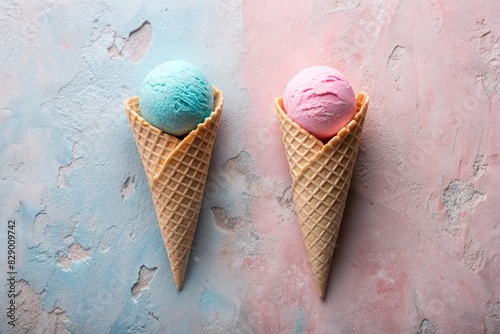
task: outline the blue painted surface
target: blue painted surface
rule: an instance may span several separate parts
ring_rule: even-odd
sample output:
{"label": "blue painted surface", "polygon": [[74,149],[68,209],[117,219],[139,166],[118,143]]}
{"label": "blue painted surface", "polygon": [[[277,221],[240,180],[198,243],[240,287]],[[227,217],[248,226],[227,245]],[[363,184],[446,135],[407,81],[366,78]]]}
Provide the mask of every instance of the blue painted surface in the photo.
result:
{"label": "blue painted surface", "polygon": [[306,314],[303,309],[298,309],[296,312],[297,314],[295,318],[295,334],[302,334],[307,333],[307,321]]}
{"label": "blue painted surface", "polygon": [[[70,1],[64,4],[20,4],[10,0],[4,5],[10,8],[7,16],[14,49],[12,56],[2,50],[1,60],[11,68],[9,82],[13,88],[0,103],[0,155],[4,158],[0,174],[0,212],[2,217],[11,217],[18,221],[19,278],[26,282],[39,296],[43,306],[38,312],[50,314],[56,308],[63,310],[67,319],[63,326],[73,333],[152,333],[167,329],[171,332],[191,332],[199,330],[206,312],[234,306],[234,302],[214,300],[203,313],[197,310],[208,278],[217,262],[221,235],[214,226],[209,202],[202,210],[192,253],[202,254],[201,260],[190,260],[183,292],[176,292],[166,253],[157,223],[150,192],[123,108],[124,99],[138,94],[142,80],[153,67],[170,59],[184,59],[202,68],[214,84],[227,86],[218,73],[221,63],[233,71],[238,64],[237,57],[221,60],[218,48],[206,48],[207,36],[212,34],[213,7],[203,1],[151,3],[125,3],[121,1]],[[139,64],[132,64],[127,54],[112,60],[109,50],[114,34],[126,38],[146,21],[152,26],[152,43]],[[158,268],[148,288],[135,300],[130,292],[142,265]],[[76,243],[91,255],[83,261],[72,261],[68,250]],[[129,197],[124,201],[121,193],[124,182],[129,176],[135,183]],[[190,321],[179,320],[179,315],[189,309]],[[0,333],[8,331],[3,320],[0,324]],[[211,239],[201,240],[200,233],[208,235]],[[64,267],[63,258],[69,261],[69,269]],[[0,302],[6,302],[3,293]]]}

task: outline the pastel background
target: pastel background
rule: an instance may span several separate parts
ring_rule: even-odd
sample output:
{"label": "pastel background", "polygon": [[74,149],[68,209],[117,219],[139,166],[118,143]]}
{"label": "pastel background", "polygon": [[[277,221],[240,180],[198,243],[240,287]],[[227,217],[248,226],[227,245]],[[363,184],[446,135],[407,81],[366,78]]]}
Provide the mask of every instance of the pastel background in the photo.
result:
{"label": "pastel background", "polygon": [[[500,1],[401,0],[275,0],[192,0],[180,1],[56,0],[26,1],[5,0],[0,3],[0,280],[6,283],[7,220],[16,219],[19,319],[14,330],[6,324],[5,310],[0,316],[0,333],[475,333],[500,334],[500,135]],[[155,66],[170,59],[182,59],[198,65],[224,94],[225,104],[183,292],[176,291],[154,212],[150,191],[123,108],[124,99],[138,94],[143,77]],[[314,64],[335,66],[345,74],[357,91],[367,91],[371,100],[359,156],[334,257],[325,301],[318,299],[290,194],[291,181],[273,104],[290,78],[300,70]],[[8,300],[2,285],[0,297],[2,311]]]}

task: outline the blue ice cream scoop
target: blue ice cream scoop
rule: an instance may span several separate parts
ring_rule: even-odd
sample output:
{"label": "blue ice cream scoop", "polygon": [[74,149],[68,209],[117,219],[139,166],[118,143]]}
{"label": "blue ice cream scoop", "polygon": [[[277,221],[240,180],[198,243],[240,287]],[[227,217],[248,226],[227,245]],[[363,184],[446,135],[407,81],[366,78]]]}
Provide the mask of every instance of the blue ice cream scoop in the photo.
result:
{"label": "blue ice cream scoop", "polygon": [[157,66],[146,76],[142,84],[139,99],[139,104],[142,117],[152,125],[171,135],[182,136],[193,130],[209,116],[213,110],[214,98],[212,87],[203,71],[197,67],[187,62],[176,60],[172,60]]}

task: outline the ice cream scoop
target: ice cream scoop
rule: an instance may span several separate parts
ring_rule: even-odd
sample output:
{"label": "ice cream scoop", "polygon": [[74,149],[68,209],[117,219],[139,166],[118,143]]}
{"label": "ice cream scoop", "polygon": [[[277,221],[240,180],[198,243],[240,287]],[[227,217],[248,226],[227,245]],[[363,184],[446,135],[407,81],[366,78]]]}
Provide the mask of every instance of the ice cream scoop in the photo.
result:
{"label": "ice cream scoop", "polygon": [[171,135],[182,136],[193,130],[212,113],[214,102],[214,95],[212,87],[203,71],[197,67],[187,62],[176,60],[172,60],[157,66],[146,76],[142,84],[139,99],[140,110],[142,117],[152,125]]}
{"label": "ice cream scoop", "polygon": [[290,80],[285,89],[283,97],[283,102],[285,111],[288,116],[301,127],[319,139],[324,141],[329,139],[336,135],[340,129],[347,125],[354,116],[356,112],[356,99],[355,94],[351,86],[342,73],[333,68],[325,66],[313,66],[303,70],[297,74]]}

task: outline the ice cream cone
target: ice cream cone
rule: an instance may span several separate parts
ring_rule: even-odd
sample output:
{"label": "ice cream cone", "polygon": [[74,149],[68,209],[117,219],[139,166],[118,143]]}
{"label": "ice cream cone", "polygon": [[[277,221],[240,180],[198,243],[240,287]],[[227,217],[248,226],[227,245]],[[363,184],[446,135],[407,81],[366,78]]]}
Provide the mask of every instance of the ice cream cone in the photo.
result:
{"label": "ice cream cone", "polygon": [[321,298],[325,297],[326,290],[333,252],[342,218],[346,200],[359,147],[363,126],[368,106],[368,96],[364,93],[359,93],[356,100],[357,111],[353,119],[332,138],[325,144],[303,129],[288,117],[284,110],[282,98],[276,99],[276,108],[283,140],[293,182],[292,190],[295,207],[299,220],[318,293]]}
{"label": "ice cream cone", "polygon": [[149,124],[141,115],[139,107],[139,97],[132,97],[126,101],[125,108],[136,142],[151,190],[158,221],[169,259],[175,283],[178,290],[182,289],[187,265],[201,205],[212,151],[215,140],[222,109],[223,99],[221,92],[214,87],[215,109],[207,119],[194,130],[182,139],[170,135]]}

